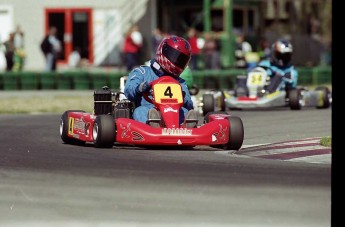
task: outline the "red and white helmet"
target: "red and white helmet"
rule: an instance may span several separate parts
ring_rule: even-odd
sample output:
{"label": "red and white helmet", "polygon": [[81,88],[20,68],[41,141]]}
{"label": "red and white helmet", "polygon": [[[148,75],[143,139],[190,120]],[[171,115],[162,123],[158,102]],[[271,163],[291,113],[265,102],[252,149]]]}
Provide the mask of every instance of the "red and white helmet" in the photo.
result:
{"label": "red and white helmet", "polygon": [[156,61],[166,72],[175,77],[179,77],[180,75],[188,64],[191,58],[191,47],[188,41],[181,37],[175,36],[171,36],[164,39],[160,44],[156,52]]}

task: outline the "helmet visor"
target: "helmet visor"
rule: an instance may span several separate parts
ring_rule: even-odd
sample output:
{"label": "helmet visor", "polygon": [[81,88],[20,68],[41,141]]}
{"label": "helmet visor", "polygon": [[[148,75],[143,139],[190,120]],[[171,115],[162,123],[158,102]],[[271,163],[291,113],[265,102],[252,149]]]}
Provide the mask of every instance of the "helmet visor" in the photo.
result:
{"label": "helmet visor", "polygon": [[276,58],[279,60],[280,60],[285,64],[286,64],[290,63],[292,54],[290,53],[281,53],[277,52],[276,54]]}
{"label": "helmet visor", "polygon": [[184,69],[186,65],[187,65],[190,58],[185,54],[177,50],[166,44],[164,44],[162,48],[162,54],[173,64],[178,67],[182,69]]}

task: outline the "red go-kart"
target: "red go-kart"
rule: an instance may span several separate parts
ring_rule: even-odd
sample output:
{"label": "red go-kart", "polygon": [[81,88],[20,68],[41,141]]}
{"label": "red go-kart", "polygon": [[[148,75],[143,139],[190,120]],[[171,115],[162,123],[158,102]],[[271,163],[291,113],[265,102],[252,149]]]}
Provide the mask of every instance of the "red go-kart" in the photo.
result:
{"label": "red go-kart", "polygon": [[163,127],[156,127],[137,121],[132,118],[132,114],[134,110],[134,104],[126,99],[120,99],[120,94],[112,91],[106,86],[101,90],[94,91],[94,109],[93,113],[87,113],[81,110],[69,110],[64,112],[61,117],[60,126],[60,134],[62,141],[68,144],[85,144],[86,142],[93,143],[95,147],[104,148],[110,148],[117,143],[137,146],[141,147],[150,146],[180,146],[193,147],[199,145],[207,145],[212,147],[230,150],[239,150],[242,145],[244,137],[244,130],[242,120],[236,116],[232,116],[226,112],[210,112],[204,116],[203,121],[196,119],[199,122],[192,128],[187,128],[187,119],[183,124],[179,125],[179,110],[183,104],[183,94],[181,86],[176,80],[168,76],[163,76],[150,83],[152,89],[147,93],[143,94],[144,98],[153,104],[160,114]]}

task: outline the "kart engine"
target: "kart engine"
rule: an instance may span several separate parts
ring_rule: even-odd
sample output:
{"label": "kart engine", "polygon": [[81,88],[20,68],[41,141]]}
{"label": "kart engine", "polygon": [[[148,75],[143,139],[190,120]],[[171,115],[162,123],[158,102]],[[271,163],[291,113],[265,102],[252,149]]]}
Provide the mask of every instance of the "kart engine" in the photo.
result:
{"label": "kart engine", "polygon": [[130,101],[127,99],[120,99],[120,95],[124,93],[120,92],[114,92],[111,90],[106,86],[105,86],[100,90],[95,90],[94,93],[94,114],[97,115],[112,115],[115,119],[118,118],[132,118],[132,114],[134,110],[134,103]]}

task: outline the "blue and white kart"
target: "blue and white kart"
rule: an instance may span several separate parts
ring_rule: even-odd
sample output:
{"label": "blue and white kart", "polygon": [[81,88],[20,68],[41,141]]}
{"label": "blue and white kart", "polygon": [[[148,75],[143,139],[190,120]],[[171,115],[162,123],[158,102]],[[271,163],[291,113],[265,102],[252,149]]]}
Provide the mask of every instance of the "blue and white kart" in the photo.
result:
{"label": "blue and white kart", "polygon": [[303,107],[330,108],[332,101],[331,93],[328,87],[324,86],[318,86],[315,90],[311,91],[304,87],[300,87],[290,90],[280,89],[285,80],[289,80],[289,78],[284,78],[284,76],[278,75],[269,78],[265,69],[261,67],[256,67],[245,75],[241,75],[237,76],[235,89],[224,92],[225,96],[225,104],[227,109],[251,109],[262,108],[285,107],[289,107],[293,110],[299,110]]}

